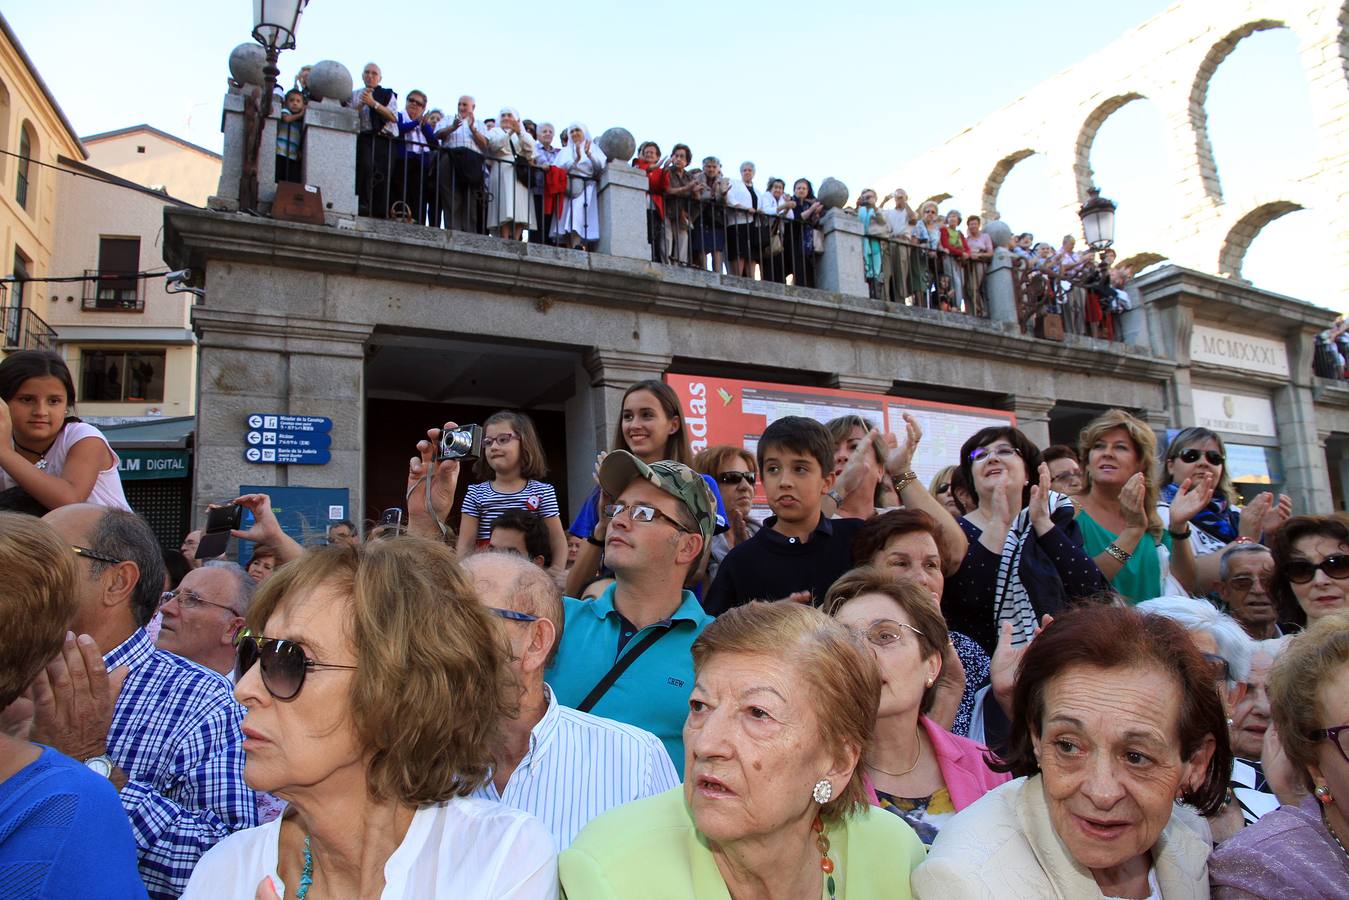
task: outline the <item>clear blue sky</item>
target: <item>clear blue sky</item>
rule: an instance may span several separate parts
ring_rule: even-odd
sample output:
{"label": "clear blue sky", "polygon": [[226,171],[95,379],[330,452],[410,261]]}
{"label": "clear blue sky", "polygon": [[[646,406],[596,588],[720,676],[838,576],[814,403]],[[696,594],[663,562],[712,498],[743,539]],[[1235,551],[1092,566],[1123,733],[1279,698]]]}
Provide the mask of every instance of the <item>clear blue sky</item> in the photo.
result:
{"label": "clear blue sky", "polygon": [[[731,2],[704,10],[594,0],[584,4],[468,4],[410,0],[378,6],[347,0],[312,0],[299,29],[297,49],[281,56],[282,82],[288,85],[300,63],[339,59],[357,76],[367,59],[381,63],[385,84],[404,94],[416,86],[447,109],[461,92],[477,96],[481,116],[509,104],[535,120],[583,121],[596,133],[616,124],[668,148],[677,140],[731,163],[753,158],[761,177],[839,177],[857,191],[1169,6],[1164,0],[1124,0],[1082,8],[1043,2],[892,3]],[[7,0],[5,15],[78,131],[88,134],[145,122],[213,149],[220,149],[219,112],[231,47],[250,38],[252,4],[244,0],[140,0],[130,6],[91,0]],[[1256,184],[1275,167],[1314,154],[1313,119],[1291,32],[1261,32],[1244,41],[1216,73],[1209,98],[1210,131],[1225,188]],[[1131,210],[1166,203],[1159,116],[1149,103],[1126,106],[1103,126],[1092,157],[1098,181],[1120,205],[1118,241],[1125,256],[1147,236],[1130,234]],[[1292,213],[1265,229],[1248,254],[1244,275],[1261,286],[1334,307],[1343,302],[1302,245],[1316,211]],[[1035,157],[1012,172],[998,204],[1007,221],[1033,231],[1044,207]],[[907,185],[916,196],[942,187]]]}

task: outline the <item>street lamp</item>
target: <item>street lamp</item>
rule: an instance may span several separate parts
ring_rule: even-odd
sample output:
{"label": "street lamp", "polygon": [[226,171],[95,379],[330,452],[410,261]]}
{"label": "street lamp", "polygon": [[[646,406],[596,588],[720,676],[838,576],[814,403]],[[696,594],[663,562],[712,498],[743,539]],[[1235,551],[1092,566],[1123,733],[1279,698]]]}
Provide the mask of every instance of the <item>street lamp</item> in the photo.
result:
{"label": "street lamp", "polygon": [[1116,204],[1111,200],[1101,197],[1098,187],[1093,186],[1088,189],[1089,199],[1079,210],[1079,216],[1082,222],[1086,242],[1094,250],[1100,252],[1110,247],[1114,241]]}
{"label": "street lamp", "polygon": [[[277,64],[280,51],[296,47],[295,34],[301,14],[308,0],[253,0],[253,37],[266,51],[266,61],[263,69],[264,81],[262,96],[258,99],[256,116],[247,126],[247,152],[240,187],[240,208],[256,210],[258,198],[258,168],[262,163],[262,133],[272,112],[273,96],[280,71]],[[252,115],[246,104],[245,119],[249,120]]]}

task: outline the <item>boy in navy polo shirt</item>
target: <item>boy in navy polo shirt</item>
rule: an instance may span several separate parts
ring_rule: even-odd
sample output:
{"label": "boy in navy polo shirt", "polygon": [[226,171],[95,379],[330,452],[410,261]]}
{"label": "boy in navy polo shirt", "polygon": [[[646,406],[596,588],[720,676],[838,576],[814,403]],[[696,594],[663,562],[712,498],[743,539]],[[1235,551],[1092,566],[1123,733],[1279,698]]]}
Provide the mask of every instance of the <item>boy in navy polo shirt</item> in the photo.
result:
{"label": "boy in navy polo shirt", "polygon": [[830,585],[851,567],[851,547],[854,535],[864,522],[860,519],[830,519],[822,513],[821,502],[834,483],[834,442],[825,426],[810,418],[787,416],[770,424],[758,442],[757,457],[768,503],[774,513],[756,535],[732,549],[721,564],[703,605],[706,611],[714,616],[752,600],[777,600],[795,595],[816,605],[822,602]]}

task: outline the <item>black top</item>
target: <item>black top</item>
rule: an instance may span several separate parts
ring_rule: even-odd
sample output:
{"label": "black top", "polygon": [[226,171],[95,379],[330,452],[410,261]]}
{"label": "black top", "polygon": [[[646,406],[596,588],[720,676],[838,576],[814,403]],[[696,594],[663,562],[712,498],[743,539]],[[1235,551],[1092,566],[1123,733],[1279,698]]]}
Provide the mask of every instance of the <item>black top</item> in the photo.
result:
{"label": "black top", "polygon": [[795,592],[809,590],[816,606],[821,604],[833,582],[852,567],[852,542],[864,520],[854,518],[830,520],[822,515],[819,522],[807,541],[783,535],[772,528],[778,517],[770,517],[753,537],[733,548],[720,564],[715,578],[703,602],[704,610],[713,617],[752,600],[779,600]]}

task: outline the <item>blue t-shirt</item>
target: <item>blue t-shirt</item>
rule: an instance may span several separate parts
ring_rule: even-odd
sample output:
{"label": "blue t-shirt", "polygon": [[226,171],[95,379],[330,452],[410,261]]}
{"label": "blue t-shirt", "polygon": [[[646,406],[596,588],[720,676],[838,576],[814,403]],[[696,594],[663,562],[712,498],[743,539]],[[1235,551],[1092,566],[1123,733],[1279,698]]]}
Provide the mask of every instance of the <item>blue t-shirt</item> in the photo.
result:
{"label": "blue t-shirt", "polygon": [[[570,528],[569,533],[582,539],[592,536],[598,520],[598,499],[600,490],[597,485],[587,497]],[[716,480],[708,475],[701,475],[712,491],[716,506],[716,520],[719,532],[727,528],[727,518],[723,500]]]}
{"label": "blue t-shirt", "polygon": [[89,768],[45,746],[38,758],[0,784],[0,894],[8,900],[79,897],[104,900],[143,899],[148,896],[138,873],[136,851],[129,822],[112,784]]}
{"label": "blue t-shirt", "polygon": [[633,630],[612,604],[617,585],[613,585],[591,602],[564,597],[564,628],[557,654],[545,677],[560,704],[574,707],[581,703],[624,653],[631,649],[652,629],[669,629],[667,633],[648,647],[617,680],[589,712],[645,729],[660,738],[682,779],[684,766],[682,732],[694,679],[691,645],[705,627],[712,622],[692,592],[684,590],[681,604],[669,620]]}

